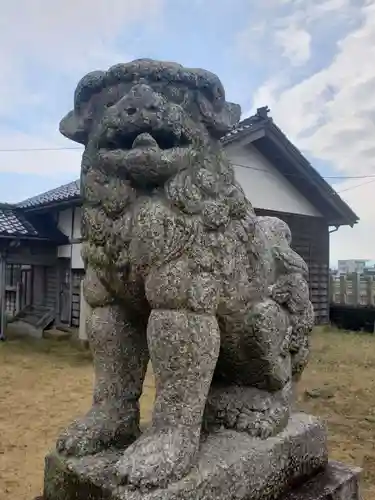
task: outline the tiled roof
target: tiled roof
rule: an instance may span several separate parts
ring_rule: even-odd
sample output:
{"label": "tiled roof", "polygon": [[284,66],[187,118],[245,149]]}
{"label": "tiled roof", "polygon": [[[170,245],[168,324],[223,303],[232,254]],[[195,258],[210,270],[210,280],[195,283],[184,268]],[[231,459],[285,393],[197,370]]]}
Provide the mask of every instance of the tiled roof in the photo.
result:
{"label": "tiled roof", "polygon": [[9,206],[4,205],[0,207],[0,236],[34,237],[38,237],[38,232],[35,228],[25,217],[21,211],[16,208]]}
{"label": "tiled roof", "polygon": [[71,182],[25,200],[17,204],[17,207],[24,208],[31,208],[39,206],[46,205],[56,202],[61,202],[66,201],[80,197],[80,184],[79,179]]}
{"label": "tiled roof", "polygon": [[244,134],[241,133],[246,133],[257,130],[264,125],[265,121],[269,120],[269,118],[258,115],[254,115],[241,121],[236,127],[221,138],[221,142],[225,144]]}
{"label": "tiled roof", "polygon": [[48,213],[40,214],[30,212],[14,205],[4,204],[0,204],[0,239],[9,237],[25,239],[35,239],[52,241],[58,244],[64,244],[68,241],[66,236],[57,228],[54,220]]}

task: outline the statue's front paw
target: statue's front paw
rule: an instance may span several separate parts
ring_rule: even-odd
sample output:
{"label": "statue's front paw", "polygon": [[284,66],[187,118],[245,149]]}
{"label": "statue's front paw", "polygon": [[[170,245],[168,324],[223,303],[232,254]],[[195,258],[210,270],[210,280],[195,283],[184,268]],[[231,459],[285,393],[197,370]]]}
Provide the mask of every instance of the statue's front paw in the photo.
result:
{"label": "statue's front paw", "polygon": [[83,417],[73,422],[60,436],[57,441],[56,448],[59,453],[76,457],[95,454],[111,447],[115,447],[124,448],[133,442],[139,435],[138,422],[133,412],[125,413],[115,410],[107,408],[96,408],[94,407]]}
{"label": "statue's front paw", "polygon": [[167,429],[158,431],[151,429],[143,435],[127,449],[122,457],[117,464],[117,470],[119,481],[123,484],[129,484],[141,488],[158,487],[165,487],[169,482],[178,480],[184,476],[190,469],[199,445],[199,429],[175,428],[177,429]]}

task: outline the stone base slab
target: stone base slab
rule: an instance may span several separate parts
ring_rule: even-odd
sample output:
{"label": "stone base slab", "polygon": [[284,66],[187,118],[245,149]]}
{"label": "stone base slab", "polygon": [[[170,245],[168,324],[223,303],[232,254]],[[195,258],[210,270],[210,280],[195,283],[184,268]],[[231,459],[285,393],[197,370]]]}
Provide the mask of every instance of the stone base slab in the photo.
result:
{"label": "stone base slab", "polygon": [[[187,476],[181,480],[171,484],[165,489],[154,489],[143,492],[124,486],[118,486],[113,471],[113,466],[121,455],[121,451],[110,451],[93,456],[81,458],[66,458],[52,452],[46,458],[44,500],[246,500],[268,500],[276,498],[302,483],[326,468],[328,460],[327,455],[326,428],[320,420],[306,414],[294,414],[285,430],[275,437],[264,440],[250,437],[246,434],[228,430],[209,435],[202,443],[195,465]],[[301,500],[306,498],[299,496],[285,496],[285,500]],[[305,497],[310,500],[330,497]]]}
{"label": "stone base slab", "polygon": [[359,481],[361,470],[360,468],[347,466],[338,462],[330,461],[324,470],[319,473],[299,487],[284,495],[280,500],[362,500]]}

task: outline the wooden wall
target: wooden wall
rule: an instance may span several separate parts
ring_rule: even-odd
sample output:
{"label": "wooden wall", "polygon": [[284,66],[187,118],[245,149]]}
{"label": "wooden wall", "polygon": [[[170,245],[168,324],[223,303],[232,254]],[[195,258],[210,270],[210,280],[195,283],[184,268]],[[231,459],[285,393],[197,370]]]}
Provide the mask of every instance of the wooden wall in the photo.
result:
{"label": "wooden wall", "polygon": [[77,328],[80,326],[81,306],[81,282],[84,276],[84,269],[72,269],[72,303],[71,322],[72,326]]}
{"label": "wooden wall", "polygon": [[269,216],[275,216],[285,221],[290,227],[292,234],[292,246],[295,251],[301,255],[306,262],[309,268],[309,284],[311,300],[314,306],[316,321],[317,324],[326,324],[329,320],[329,229],[327,223],[323,218],[306,216],[261,210],[256,210],[258,215]]}

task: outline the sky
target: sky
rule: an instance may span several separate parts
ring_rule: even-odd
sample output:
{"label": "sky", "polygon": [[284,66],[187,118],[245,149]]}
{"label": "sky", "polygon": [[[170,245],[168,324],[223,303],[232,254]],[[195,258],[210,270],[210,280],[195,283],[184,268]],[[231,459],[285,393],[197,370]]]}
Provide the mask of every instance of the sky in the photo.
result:
{"label": "sky", "polygon": [[242,105],[243,117],[249,116],[257,107],[268,105],[275,122],[311,162],[321,175],[342,177],[369,176],[358,179],[332,179],[328,180],[361,219],[354,228],[343,227],[331,236],[330,262],[345,258],[375,259],[375,0],[222,0],[53,0],[13,0],[3,4],[0,22],[0,202],[16,202],[75,179],[79,176],[81,149],[49,150],[53,148],[73,148],[77,146],[59,135],[58,124],[62,116],[71,109],[74,89],[79,79],[88,71],[107,68],[113,64],[143,57],[175,61],[190,67],[201,67],[217,73],[226,87],[227,99]]}

